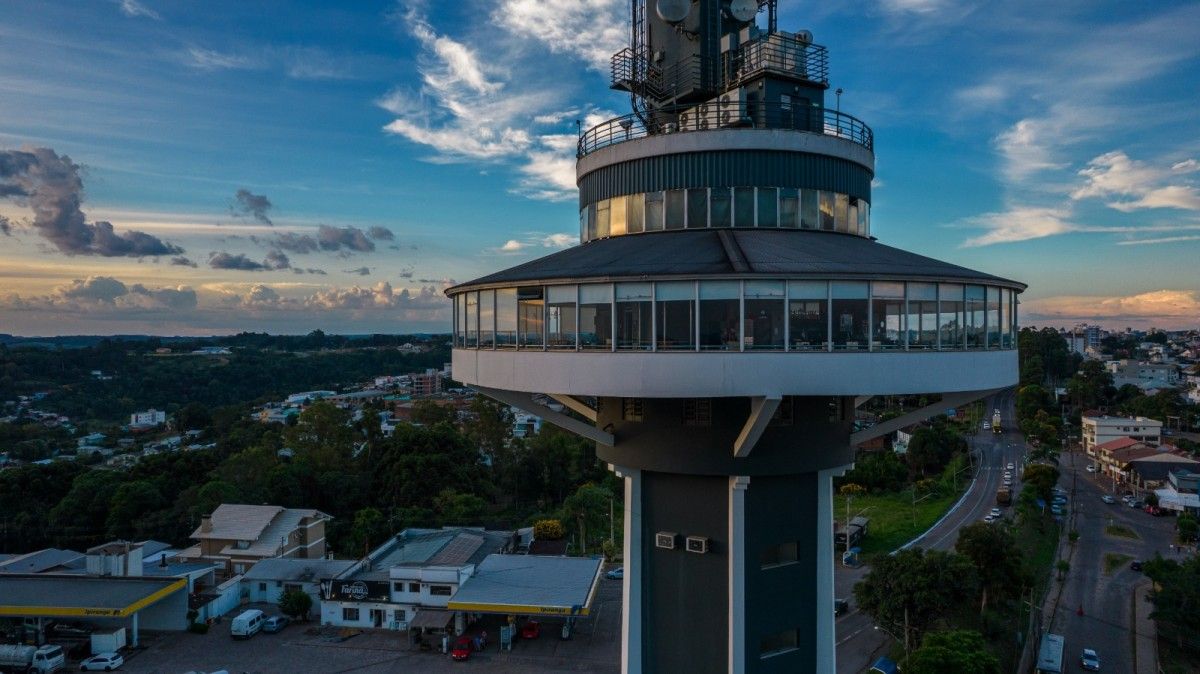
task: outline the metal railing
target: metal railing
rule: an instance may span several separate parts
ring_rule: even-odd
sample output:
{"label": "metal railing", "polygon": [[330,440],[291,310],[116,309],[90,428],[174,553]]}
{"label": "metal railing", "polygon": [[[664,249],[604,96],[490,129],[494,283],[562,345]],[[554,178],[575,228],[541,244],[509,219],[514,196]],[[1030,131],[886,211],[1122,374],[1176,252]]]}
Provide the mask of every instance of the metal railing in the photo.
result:
{"label": "metal railing", "polygon": [[829,73],[828,52],[826,47],[810,43],[785,33],[773,33],[743,44],[736,49],[722,54],[722,68],[725,78],[725,88],[731,88],[767,72],[797,78],[827,86]]}
{"label": "metal railing", "polygon": [[713,102],[693,106],[659,109],[651,113],[652,117],[645,122],[636,114],[625,115],[608,120],[584,132],[578,141],[577,157],[582,157],[601,148],[649,136],[714,130],[727,128],[779,129],[833,136],[844,139],[873,151],[873,133],[867,125],[853,116],[824,108],[804,107],[793,104],[731,100],[727,102]]}

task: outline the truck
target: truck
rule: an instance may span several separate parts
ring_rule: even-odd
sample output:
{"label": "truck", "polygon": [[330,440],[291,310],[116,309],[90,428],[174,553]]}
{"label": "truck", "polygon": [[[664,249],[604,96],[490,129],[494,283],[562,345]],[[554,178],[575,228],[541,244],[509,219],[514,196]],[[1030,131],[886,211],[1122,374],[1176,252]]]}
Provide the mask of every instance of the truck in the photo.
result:
{"label": "truck", "polygon": [[1005,486],[997,490],[996,499],[997,504],[1006,506],[1010,504],[1012,499],[1011,490]]}
{"label": "truck", "polygon": [[27,672],[33,672],[39,674],[49,674],[63,669],[65,662],[64,652],[60,646],[54,645],[46,645],[39,647],[28,645],[6,645],[0,645],[0,671]]}
{"label": "truck", "polygon": [[125,628],[120,628],[107,632],[93,632],[90,636],[90,646],[92,655],[97,655],[101,653],[119,652],[127,645]]}
{"label": "truck", "polygon": [[994,434],[998,434],[1002,433],[1002,418],[1000,413],[997,409],[992,416],[992,430]]}

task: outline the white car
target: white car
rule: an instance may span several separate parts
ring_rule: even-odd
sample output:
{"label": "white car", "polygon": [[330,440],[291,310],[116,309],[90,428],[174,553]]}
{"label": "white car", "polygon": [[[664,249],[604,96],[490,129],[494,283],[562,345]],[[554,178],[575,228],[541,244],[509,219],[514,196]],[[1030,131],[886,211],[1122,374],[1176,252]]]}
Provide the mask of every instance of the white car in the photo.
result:
{"label": "white car", "polygon": [[80,671],[112,671],[121,667],[124,663],[123,655],[113,652],[107,652],[95,655],[82,661],[80,665]]}
{"label": "white car", "polygon": [[1110,495],[1105,494],[1101,498],[1102,502],[1109,504],[1115,504],[1116,500]]}
{"label": "white car", "polygon": [[982,520],[985,523],[991,524],[992,523],[996,520],[996,518],[990,514],[985,516]]}
{"label": "white car", "polygon": [[995,518],[1000,518],[1002,515],[1002,511],[997,507],[993,507],[990,511],[990,515]]}
{"label": "white car", "polygon": [[1085,470],[1090,473],[1095,473],[1096,469],[1094,465],[1088,464],[1090,465],[1087,465]]}
{"label": "white car", "polygon": [[1010,462],[1007,465],[1007,470],[1011,471],[1015,469],[1014,463]]}
{"label": "white car", "polygon": [[982,425],[983,430],[989,430],[991,427],[989,422],[983,422]]}

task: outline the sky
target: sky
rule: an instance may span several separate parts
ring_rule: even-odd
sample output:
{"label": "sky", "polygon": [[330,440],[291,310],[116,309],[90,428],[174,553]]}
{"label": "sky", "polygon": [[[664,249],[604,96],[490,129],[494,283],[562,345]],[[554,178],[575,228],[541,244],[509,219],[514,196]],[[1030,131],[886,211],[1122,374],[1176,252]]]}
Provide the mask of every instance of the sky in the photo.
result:
{"label": "sky", "polygon": [[[629,111],[628,97],[608,89],[608,61],[627,41],[629,0],[355,1],[7,0],[0,4],[0,333],[208,335],[243,331],[363,333],[445,331],[451,322],[445,287],[578,244],[573,162],[576,129]],[[1026,325],[1187,328],[1200,326],[1200,9],[1196,2],[873,0],[852,3],[781,0],[780,29],[809,29],[830,52],[831,87],[843,89],[839,107],[874,128],[877,165],[872,197],[872,233],[884,243],[1027,283],[1020,320]]]}

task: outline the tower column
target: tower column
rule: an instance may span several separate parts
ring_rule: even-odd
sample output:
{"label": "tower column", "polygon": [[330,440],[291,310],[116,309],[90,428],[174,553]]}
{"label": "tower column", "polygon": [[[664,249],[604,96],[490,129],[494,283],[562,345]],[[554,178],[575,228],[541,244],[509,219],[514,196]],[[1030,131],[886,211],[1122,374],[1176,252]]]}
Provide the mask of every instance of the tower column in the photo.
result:
{"label": "tower column", "polygon": [[[816,662],[818,674],[834,674],[836,670],[836,636],[835,621],[829,618],[834,614],[835,551],[832,536],[817,537],[817,599],[814,605],[817,612],[816,628]],[[833,500],[832,479],[845,473],[851,465],[820,471],[817,476],[817,525],[826,531],[833,532]]]}
{"label": "tower column", "polygon": [[745,616],[746,590],[745,586],[746,558],[746,492],[751,478],[744,476],[734,476],[729,478],[729,581],[729,624],[728,631],[729,651],[728,674],[744,674],[746,658],[746,623]]}
{"label": "tower column", "polygon": [[623,575],[622,639],[621,674],[642,674],[642,602],[634,597],[640,597],[642,577],[642,531],[640,509],[642,476],[640,470],[613,465],[613,472],[624,480],[623,529],[624,569]]}

